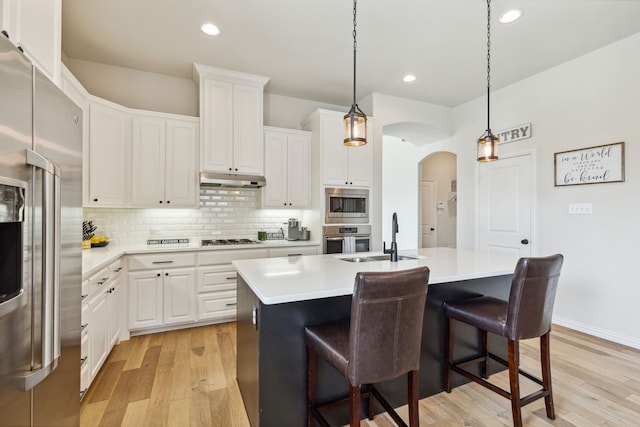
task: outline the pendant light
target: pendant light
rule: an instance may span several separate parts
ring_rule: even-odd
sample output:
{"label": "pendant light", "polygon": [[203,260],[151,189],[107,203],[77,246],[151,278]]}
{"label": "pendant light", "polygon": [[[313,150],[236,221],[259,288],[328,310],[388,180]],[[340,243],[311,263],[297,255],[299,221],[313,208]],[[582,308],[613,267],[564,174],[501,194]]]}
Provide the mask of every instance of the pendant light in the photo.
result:
{"label": "pendant light", "polygon": [[353,88],[353,101],[350,111],[344,116],[345,132],[344,145],[351,146],[361,146],[366,144],[366,124],[367,118],[365,114],[361,111],[356,102],[356,50],[357,46],[356,37],[356,22],[357,0],[353,0],[353,5]]}
{"label": "pendant light", "polygon": [[491,131],[490,126],[490,25],[491,13],[490,4],[491,0],[487,0],[487,127],[486,131],[477,141],[477,160],[481,162],[486,162],[498,160],[498,157],[496,151],[499,140]]}

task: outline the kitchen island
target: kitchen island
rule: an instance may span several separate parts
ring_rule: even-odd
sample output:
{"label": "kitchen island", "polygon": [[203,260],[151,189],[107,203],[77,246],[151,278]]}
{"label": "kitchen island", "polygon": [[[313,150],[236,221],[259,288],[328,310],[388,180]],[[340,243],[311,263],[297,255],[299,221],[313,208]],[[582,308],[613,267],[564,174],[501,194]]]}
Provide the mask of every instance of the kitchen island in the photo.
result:
{"label": "kitchen island", "polygon": [[[431,270],[423,328],[420,369],[420,399],[442,391],[444,340],[444,320],[442,308],[444,302],[485,295],[506,299],[517,257],[446,248],[434,248],[399,252],[414,259],[402,259],[398,262],[380,261],[352,262],[383,255],[379,253],[306,256],[233,261],[238,272],[237,379],[252,427],[298,427],[306,424],[306,353],[303,330],[305,325],[320,324],[349,317],[355,274],[361,271],[390,271],[426,266]],[[347,381],[322,360],[318,360],[317,398],[319,402],[346,394],[348,387]],[[479,335],[475,329],[461,325],[456,328],[456,358],[472,354],[479,346]],[[394,407],[406,404],[406,380],[404,376],[378,386]],[[327,419],[337,425],[346,424],[348,407],[331,411]],[[490,345],[493,351],[506,358],[505,341],[493,336]],[[463,379],[454,375],[454,386],[461,384]]]}

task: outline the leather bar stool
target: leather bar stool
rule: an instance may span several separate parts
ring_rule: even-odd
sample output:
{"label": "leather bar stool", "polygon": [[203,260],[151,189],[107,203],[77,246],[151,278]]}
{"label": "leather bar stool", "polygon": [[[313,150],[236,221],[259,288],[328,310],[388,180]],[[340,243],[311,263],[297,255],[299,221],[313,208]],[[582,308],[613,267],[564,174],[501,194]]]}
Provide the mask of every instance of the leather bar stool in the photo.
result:
{"label": "leather bar stool", "polygon": [[[350,406],[350,426],[360,426],[361,398],[367,398],[369,419],[373,419],[372,396],[376,398],[399,426],[408,426],[372,384],[408,375],[409,423],[410,427],[418,427],[418,377],[423,319],[429,275],[427,266],[413,269],[390,272],[361,272],[356,275],[350,319],[327,324],[305,327],[305,340],[307,347],[307,371],[308,375],[307,396],[308,409],[307,414],[308,427],[313,426],[313,416],[324,426],[329,426],[319,409],[348,401]],[[350,393],[347,397],[321,405],[315,405],[316,356],[322,357],[348,380]],[[362,393],[361,385],[371,385]]]}
{"label": "leather bar stool", "polygon": [[[522,258],[518,261],[513,278],[508,302],[490,297],[482,297],[445,304],[446,328],[445,380],[446,391],[451,393],[451,370],[511,400],[513,422],[516,427],[522,426],[521,407],[544,396],[547,417],[555,420],[551,379],[549,341],[553,306],[559,277],[564,257],[558,254],[553,256],[533,258]],[[479,328],[482,332],[482,347],[480,355],[458,361],[452,359],[453,347],[454,319]],[[519,368],[519,340],[540,337],[541,367],[542,379],[535,376]],[[490,358],[508,367],[509,372],[510,392],[496,386],[488,381],[487,363]],[[490,352],[488,346],[488,332],[508,338],[508,361]],[[524,397],[520,398],[519,373],[543,387]],[[462,365],[480,362],[480,377],[464,369]]]}

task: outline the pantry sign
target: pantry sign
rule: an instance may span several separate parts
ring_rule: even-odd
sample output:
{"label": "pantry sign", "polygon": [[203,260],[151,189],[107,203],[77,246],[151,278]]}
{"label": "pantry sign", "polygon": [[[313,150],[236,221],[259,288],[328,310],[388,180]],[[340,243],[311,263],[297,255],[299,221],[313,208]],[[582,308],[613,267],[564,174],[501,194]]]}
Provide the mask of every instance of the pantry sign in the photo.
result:
{"label": "pantry sign", "polygon": [[517,126],[507,129],[494,132],[494,135],[498,137],[500,143],[514,142],[515,141],[530,138],[532,128],[530,123]]}
{"label": "pantry sign", "polygon": [[555,186],[562,186],[575,185],[620,182],[624,182],[624,142],[617,143],[563,152],[555,153]]}

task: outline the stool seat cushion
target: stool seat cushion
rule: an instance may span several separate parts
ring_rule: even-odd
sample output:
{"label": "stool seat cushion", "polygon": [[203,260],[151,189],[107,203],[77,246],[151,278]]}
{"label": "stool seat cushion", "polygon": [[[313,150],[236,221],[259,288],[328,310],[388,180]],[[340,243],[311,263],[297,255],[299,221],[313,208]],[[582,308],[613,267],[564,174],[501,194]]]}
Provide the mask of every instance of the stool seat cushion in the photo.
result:
{"label": "stool seat cushion", "polygon": [[508,302],[491,297],[484,296],[460,301],[445,303],[445,315],[452,318],[466,323],[495,334],[502,336],[506,336],[506,322],[508,310]]}
{"label": "stool seat cushion", "polygon": [[315,326],[309,326],[305,327],[305,341],[307,345],[314,350],[314,352],[331,364],[338,372],[347,377],[347,369],[348,365],[350,324],[349,319],[339,321]]}

